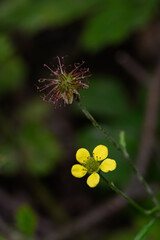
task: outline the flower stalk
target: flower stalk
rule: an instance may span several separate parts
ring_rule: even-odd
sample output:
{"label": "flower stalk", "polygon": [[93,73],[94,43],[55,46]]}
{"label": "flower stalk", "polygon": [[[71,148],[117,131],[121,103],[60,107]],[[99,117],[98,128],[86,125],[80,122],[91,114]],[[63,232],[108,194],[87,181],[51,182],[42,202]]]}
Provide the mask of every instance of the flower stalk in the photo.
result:
{"label": "flower stalk", "polygon": [[109,182],[104,176],[101,172],[99,173],[101,177],[107,184],[111,189],[120,195],[124,198],[133,206],[140,212],[144,214],[145,215],[151,215],[159,211],[159,207],[154,207],[153,209],[149,210],[145,209],[142,207],[129,197],[123,192],[118,188],[117,188],[113,182]]}

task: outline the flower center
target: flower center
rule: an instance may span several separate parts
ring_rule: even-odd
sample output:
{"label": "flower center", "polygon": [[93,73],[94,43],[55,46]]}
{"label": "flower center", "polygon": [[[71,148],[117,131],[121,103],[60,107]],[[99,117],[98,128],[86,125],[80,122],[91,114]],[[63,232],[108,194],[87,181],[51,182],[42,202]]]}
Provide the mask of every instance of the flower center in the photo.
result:
{"label": "flower center", "polygon": [[60,90],[63,92],[64,91],[69,91],[70,88],[73,87],[72,84],[72,79],[70,75],[65,73],[62,74],[58,77]]}
{"label": "flower center", "polygon": [[84,166],[87,168],[89,174],[90,173],[97,172],[99,169],[99,165],[101,164],[92,157],[89,159],[88,159]]}

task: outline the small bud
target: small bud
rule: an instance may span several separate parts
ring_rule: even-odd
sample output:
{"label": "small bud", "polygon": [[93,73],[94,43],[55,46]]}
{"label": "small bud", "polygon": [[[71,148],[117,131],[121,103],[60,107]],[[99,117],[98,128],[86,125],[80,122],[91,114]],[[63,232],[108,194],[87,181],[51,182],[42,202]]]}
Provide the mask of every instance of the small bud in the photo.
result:
{"label": "small bud", "polygon": [[119,142],[121,147],[126,155],[127,157],[128,155],[126,147],[125,132],[123,131],[121,131],[119,137]]}

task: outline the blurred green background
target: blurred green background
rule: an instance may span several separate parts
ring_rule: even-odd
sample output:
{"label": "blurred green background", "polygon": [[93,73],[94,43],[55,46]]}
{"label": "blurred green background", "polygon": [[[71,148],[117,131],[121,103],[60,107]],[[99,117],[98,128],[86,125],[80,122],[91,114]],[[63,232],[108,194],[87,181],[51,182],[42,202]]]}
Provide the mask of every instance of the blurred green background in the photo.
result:
{"label": "blurred green background", "polygon": [[[43,66],[44,62],[51,67],[58,65],[56,56],[65,56],[66,65],[85,60],[85,66],[90,68],[89,89],[81,91],[81,100],[95,117],[118,142],[120,130],[125,130],[128,152],[135,163],[140,149],[141,137],[143,133],[144,122],[149,89],[148,85],[152,83],[152,77],[155,73],[160,57],[160,0],[38,0],[1,0],[0,5],[0,161],[0,240],[51,239],[67,239],[88,240],[93,239],[110,240],[133,239],[135,235],[148,219],[142,216],[130,206],[110,206],[116,209],[109,216],[105,207],[113,204],[108,200],[115,197],[102,180],[96,189],[90,189],[86,184],[86,179],[76,179],[71,176],[70,170],[75,161],[75,153],[79,147],[85,147],[91,152],[96,145],[103,144],[109,147],[109,156],[117,161],[117,170],[108,174],[108,179],[112,180],[121,188],[127,187],[132,176],[130,167],[118,152],[85,118],[76,104],[55,109],[54,105],[43,102],[36,89],[37,79],[44,77],[49,77],[49,73]],[[160,163],[159,140],[160,125],[158,125],[158,112],[157,110],[155,122],[157,129],[149,160],[145,170],[146,178],[155,188],[159,188],[160,174]],[[160,240],[160,231],[157,222],[146,239],[151,240]],[[152,206],[148,197],[139,190],[137,195],[140,203],[148,208]],[[93,214],[93,222],[85,219],[92,213],[97,212],[99,207],[104,207],[104,217],[98,217]],[[87,220],[85,227],[77,220],[76,232],[69,226],[74,226],[74,221],[81,218]]]}

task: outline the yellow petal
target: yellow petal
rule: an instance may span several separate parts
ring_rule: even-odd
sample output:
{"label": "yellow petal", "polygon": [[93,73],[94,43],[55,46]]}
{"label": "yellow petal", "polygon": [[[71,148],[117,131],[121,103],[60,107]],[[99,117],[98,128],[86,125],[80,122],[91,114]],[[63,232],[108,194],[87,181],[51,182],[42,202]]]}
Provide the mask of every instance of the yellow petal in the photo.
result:
{"label": "yellow petal", "polygon": [[102,145],[98,145],[98,146],[94,148],[93,153],[93,155],[94,159],[100,161],[105,159],[108,155],[108,148],[106,146]]}
{"label": "yellow petal", "polygon": [[87,183],[89,187],[93,188],[97,186],[100,180],[100,177],[98,173],[95,172],[91,174],[87,179]]}
{"label": "yellow petal", "polygon": [[116,166],[116,161],[108,158],[107,159],[103,161],[99,167],[103,172],[106,172],[115,170]]}
{"label": "yellow petal", "polygon": [[87,171],[87,169],[81,165],[80,164],[76,164],[72,166],[71,171],[71,172],[74,177],[81,178],[86,175]]}
{"label": "yellow petal", "polygon": [[80,148],[76,153],[76,157],[77,161],[81,163],[82,164],[84,164],[89,158],[90,160],[90,154],[88,150],[84,148]]}

